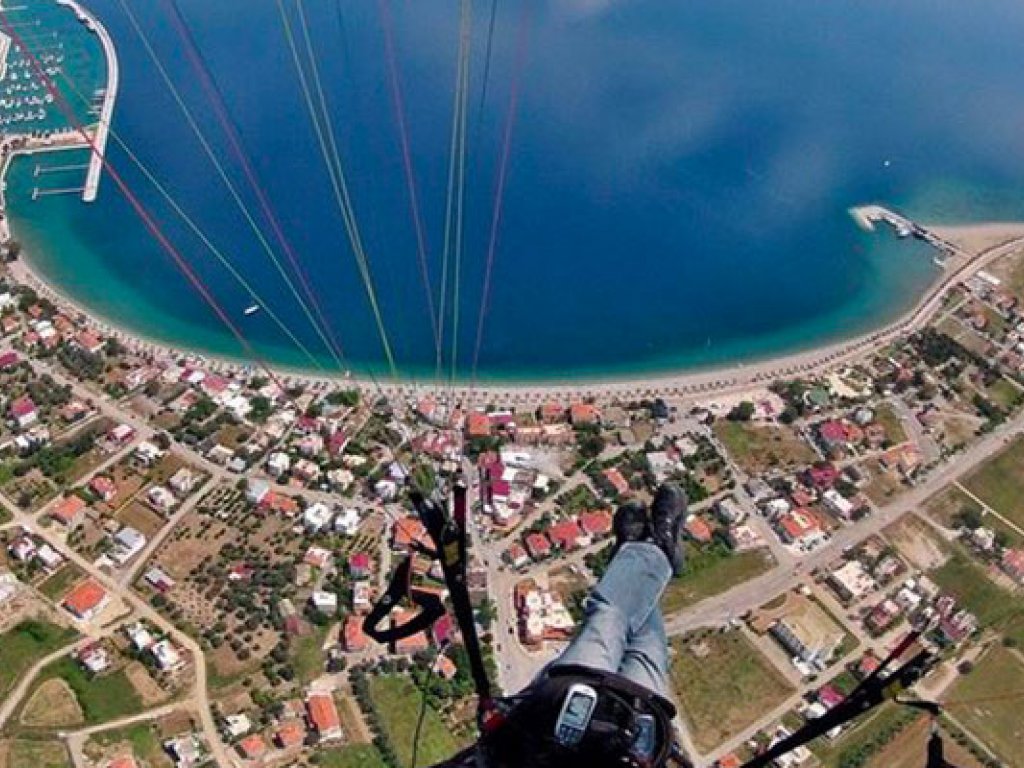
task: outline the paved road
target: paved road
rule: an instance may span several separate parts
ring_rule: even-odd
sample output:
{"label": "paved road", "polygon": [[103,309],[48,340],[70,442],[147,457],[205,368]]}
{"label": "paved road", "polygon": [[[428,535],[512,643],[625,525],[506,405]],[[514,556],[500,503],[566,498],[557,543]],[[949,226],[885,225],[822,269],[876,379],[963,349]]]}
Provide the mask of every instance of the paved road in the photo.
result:
{"label": "paved road", "polygon": [[1015,433],[1019,433],[1024,426],[1024,414],[1020,414],[945,465],[931,473],[924,481],[897,499],[858,523],[837,530],[829,543],[806,557],[794,568],[778,567],[760,577],[742,584],[722,594],[704,601],[691,608],[668,619],[666,625],[670,634],[677,634],[708,626],[718,626],[762,604],[766,598],[796,587],[814,569],[826,565],[837,557],[845,547],[856,544],[873,535],[908,512],[921,506],[926,499],[999,451]]}

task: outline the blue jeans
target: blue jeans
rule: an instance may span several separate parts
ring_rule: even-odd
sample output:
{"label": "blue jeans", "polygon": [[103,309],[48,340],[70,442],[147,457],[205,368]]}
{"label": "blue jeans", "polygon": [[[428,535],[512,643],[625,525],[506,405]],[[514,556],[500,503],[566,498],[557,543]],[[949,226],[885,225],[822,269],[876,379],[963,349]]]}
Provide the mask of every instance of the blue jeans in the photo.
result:
{"label": "blue jeans", "polygon": [[671,577],[671,569],[665,554],[652,543],[626,543],[615,556],[604,575],[587,600],[584,624],[579,634],[551,666],[575,664],[618,674],[669,699],[667,638],[659,604],[662,593]]}

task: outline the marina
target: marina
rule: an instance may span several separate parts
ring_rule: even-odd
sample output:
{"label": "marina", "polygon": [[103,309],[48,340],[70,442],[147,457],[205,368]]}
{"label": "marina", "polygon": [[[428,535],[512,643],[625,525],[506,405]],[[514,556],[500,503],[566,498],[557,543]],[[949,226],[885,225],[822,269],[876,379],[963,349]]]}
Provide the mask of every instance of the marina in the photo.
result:
{"label": "marina", "polygon": [[[0,130],[6,135],[5,154],[33,154],[41,150],[94,148],[88,163],[36,164],[33,176],[41,181],[32,188],[31,199],[78,193],[86,203],[97,198],[109,130],[118,88],[119,74],[113,43],[102,24],[74,0],[34,0],[19,5],[4,7],[5,25],[4,34],[0,35]],[[79,184],[62,182],[53,187],[42,185],[42,176],[84,172],[84,180]],[[76,121],[88,127],[81,133],[73,130],[62,108],[74,111]],[[67,106],[55,103],[58,99],[65,101]]]}

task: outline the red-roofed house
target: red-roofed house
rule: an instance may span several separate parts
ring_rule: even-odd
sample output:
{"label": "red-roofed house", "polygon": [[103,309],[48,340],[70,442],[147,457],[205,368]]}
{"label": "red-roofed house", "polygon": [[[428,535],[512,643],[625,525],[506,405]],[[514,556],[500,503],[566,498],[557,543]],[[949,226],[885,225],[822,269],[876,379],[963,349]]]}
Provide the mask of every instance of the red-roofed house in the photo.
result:
{"label": "red-roofed house", "polygon": [[19,428],[24,429],[32,425],[37,420],[38,416],[36,407],[32,399],[27,395],[23,395],[12,402],[9,408],[10,415],[16,422]]}
{"label": "red-roofed house", "polygon": [[76,495],[71,495],[66,497],[56,504],[50,512],[49,516],[69,529],[75,528],[81,522],[86,505],[85,501],[80,497]]}
{"label": "red-roofed house", "polygon": [[742,763],[738,757],[733,753],[729,753],[718,759],[716,763],[716,768],[741,768]]}
{"label": "red-roofed house", "polygon": [[601,413],[596,405],[588,403],[573,403],[570,408],[570,419],[573,425],[588,425],[599,424],[601,417]]}
{"label": "red-roofed house", "polygon": [[238,750],[243,757],[250,760],[255,760],[261,758],[266,752],[268,748],[266,743],[262,736],[258,734],[253,734],[241,740],[238,744]]}
{"label": "red-roofed house", "polygon": [[571,551],[575,549],[580,545],[579,540],[583,534],[575,520],[565,520],[551,526],[547,531],[548,536],[555,546],[564,551]]}
{"label": "red-roofed house", "polygon": [[[412,655],[427,649],[430,643],[426,633],[421,631],[410,636],[397,640],[394,644],[394,652],[400,654],[408,654]],[[416,612],[412,610],[400,610],[393,613],[392,626],[394,627],[403,625],[407,623],[415,616]]]}
{"label": "red-roofed house", "polygon": [[466,422],[466,431],[469,437],[488,437],[491,433],[491,420],[488,414],[475,411],[469,413]]}
{"label": "red-roofed house", "polygon": [[617,494],[622,495],[628,494],[630,490],[629,483],[618,468],[614,467],[603,470],[602,474],[607,481],[611,484]]}
{"label": "red-roofed house", "polygon": [[0,371],[9,371],[18,365],[20,361],[19,355],[13,351],[8,351],[0,355]]}
{"label": "red-roofed house", "polygon": [[455,624],[450,614],[446,613],[432,625],[430,629],[431,638],[435,645],[439,647],[446,643],[450,642],[454,639],[455,631]]}
{"label": "red-roofed house", "polygon": [[350,555],[348,562],[348,567],[350,578],[357,580],[363,580],[369,578],[370,573],[371,559],[368,553],[364,552],[357,552]]}
{"label": "red-roofed house", "polygon": [[598,538],[606,536],[612,532],[613,522],[612,515],[606,510],[599,510],[591,512],[584,512],[580,514],[579,519],[580,526],[585,533],[594,538]]}
{"label": "red-roofed house", "polygon": [[525,548],[517,542],[513,542],[504,552],[502,556],[504,560],[515,568],[519,568],[525,566],[529,561],[529,556]]}
{"label": "red-roofed house", "polygon": [[820,522],[814,512],[808,508],[798,508],[778,518],[776,522],[777,530],[783,541],[787,543],[798,543],[805,539],[814,537],[821,533],[821,527]]}
{"label": "red-roofed house", "polygon": [[112,479],[103,475],[98,475],[91,480],[89,484],[89,489],[99,498],[105,502],[111,502],[115,496],[117,491],[116,486]]}
{"label": "red-roofed house", "polygon": [[414,542],[429,544],[429,539],[425,526],[418,518],[411,516],[406,516],[395,521],[393,528],[393,535],[392,548],[397,551],[408,552],[412,550]]}
{"label": "red-roofed house", "polygon": [[533,560],[538,561],[545,559],[551,554],[551,541],[542,533],[532,533],[525,537],[525,547],[528,553]]}
{"label": "red-roofed house", "polygon": [[828,709],[831,709],[843,701],[846,698],[830,684],[825,684],[817,692],[816,697],[821,704]]}
{"label": "red-roofed house", "polygon": [[343,641],[346,652],[362,652],[367,646],[367,638],[362,627],[362,618],[355,615],[350,615],[345,622],[343,630]]}
{"label": "red-roofed house", "polygon": [[90,620],[105,607],[109,599],[107,592],[97,583],[91,579],[83,582],[70,591],[65,597],[61,605],[76,617],[84,621]]}
{"label": "red-roofed house", "polygon": [[823,463],[812,466],[807,472],[809,482],[815,487],[819,489],[831,488],[838,479],[840,473],[837,467],[830,463]]}
{"label": "red-roofed house", "polygon": [[566,408],[561,403],[553,402],[547,402],[542,405],[540,409],[540,417],[541,421],[547,424],[552,424],[560,422],[565,419]]}
{"label": "red-roofed house", "polygon": [[1024,584],[1024,549],[1006,549],[1003,554],[1001,564],[1004,571],[1012,578],[1019,583]]}
{"label": "red-roofed house", "polygon": [[305,727],[300,720],[290,720],[281,724],[274,736],[277,745],[282,749],[289,749],[302,745],[304,741],[306,733]]}
{"label": "red-roofed house", "polygon": [[713,532],[709,524],[703,519],[696,515],[691,515],[685,524],[685,528],[688,535],[695,541],[699,543],[708,543],[712,540]]}
{"label": "red-roofed house", "polygon": [[113,758],[107,765],[107,768],[138,768],[138,765],[133,756],[129,755]]}
{"label": "red-roofed house", "polygon": [[306,700],[307,712],[311,726],[316,732],[321,741],[343,738],[340,721],[333,697],[330,693],[317,692],[310,693]]}

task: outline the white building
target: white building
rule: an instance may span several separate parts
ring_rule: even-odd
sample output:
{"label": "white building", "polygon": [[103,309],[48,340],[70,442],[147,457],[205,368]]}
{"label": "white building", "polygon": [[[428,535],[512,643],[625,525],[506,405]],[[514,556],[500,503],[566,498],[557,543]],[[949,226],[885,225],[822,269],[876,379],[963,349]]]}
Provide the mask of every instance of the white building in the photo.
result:
{"label": "white building", "polygon": [[150,651],[160,669],[166,671],[173,671],[183,667],[183,662],[179,653],[168,638],[154,644],[150,647]]}
{"label": "white building", "polygon": [[114,544],[109,553],[110,558],[121,567],[141,552],[147,543],[147,538],[139,531],[133,527],[125,526],[113,538]]}
{"label": "white building", "polygon": [[317,502],[307,508],[303,513],[303,524],[307,532],[312,533],[319,533],[325,529],[330,524],[332,517],[332,513],[328,506],[321,502]]}
{"label": "white building", "polygon": [[310,599],[313,606],[323,614],[331,616],[337,614],[338,604],[338,597],[336,593],[318,590],[312,592]]}
{"label": "white building", "polygon": [[195,489],[198,482],[198,477],[193,471],[186,467],[182,467],[168,480],[168,484],[173,492],[177,495],[182,498],[188,495]]}
{"label": "white building", "polygon": [[844,520],[850,521],[856,508],[853,504],[834,489],[827,489],[822,495],[822,500],[827,509],[834,514]]}
{"label": "white building", "polygon": [[278,478],[289,471],[291,466],[291,462],[290,458],[286,453],[280,452],[272,452],[269,457],[266,464],[268,473]]}
{"label": "white building", "polygon": [[358,532],[361,520],[358,510],[350,507],[338,514],[334,521],[334,530],[347,536],[355,536]]}

